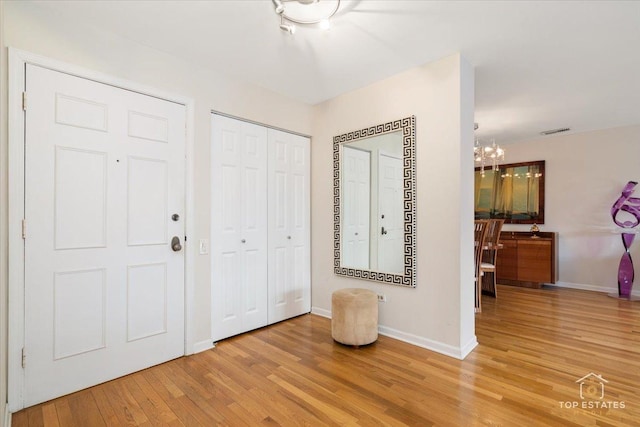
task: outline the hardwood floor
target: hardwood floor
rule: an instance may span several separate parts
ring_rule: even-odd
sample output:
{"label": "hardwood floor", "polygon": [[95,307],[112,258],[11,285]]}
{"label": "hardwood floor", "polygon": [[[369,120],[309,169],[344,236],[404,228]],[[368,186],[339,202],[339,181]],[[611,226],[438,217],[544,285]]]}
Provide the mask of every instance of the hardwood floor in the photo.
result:
{"label": "hardwood floor", "polygon": [[[498,300],[483,296],[483,312],[475,316],[479,345],[463,362],[382,336],[374,344],[355,349],[332,342],[329,319],[307,315],[220,342],[215,349],[173,361],[27,409],[13,415],[12,426],[77,426],[174,425],[178,426],[247,425],[317,426],[321,425],[512,426],[639,426],[640,418],[640,302],[620,301],[598,293],[554,288],[540,290],[498,286]],[[604,399],[581,399],[578,380],[591,372],[605,379]],[[585,391],[597,391],[597,384]]]}

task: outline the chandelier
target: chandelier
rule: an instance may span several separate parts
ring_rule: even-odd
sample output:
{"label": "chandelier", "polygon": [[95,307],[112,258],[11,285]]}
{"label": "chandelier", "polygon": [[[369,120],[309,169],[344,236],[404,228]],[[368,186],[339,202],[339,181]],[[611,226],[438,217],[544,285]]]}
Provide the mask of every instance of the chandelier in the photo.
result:
{"label": "chandelier", "polygon": [[335,15],[340,6],[340,0],[272,0],[274,5],[276,14],[280,15],[280,28],[284,31],[290,34],[294,34],[296,30],[295,24],[304,25],[316,25],[321,29],[325,30],[330,28],[330,24],[329,20]]}
{"label": "chandelier", "polygon": [[504,161],[505,150],[495,143],[495,139],[492,139],[490,145],[483,145],[480,140],[476,139],[474,146],[474,158],[476,163],[480,163],[481,176],[485,176],[485,166],[490,165],[493,171],[497,171],[499,162]]}

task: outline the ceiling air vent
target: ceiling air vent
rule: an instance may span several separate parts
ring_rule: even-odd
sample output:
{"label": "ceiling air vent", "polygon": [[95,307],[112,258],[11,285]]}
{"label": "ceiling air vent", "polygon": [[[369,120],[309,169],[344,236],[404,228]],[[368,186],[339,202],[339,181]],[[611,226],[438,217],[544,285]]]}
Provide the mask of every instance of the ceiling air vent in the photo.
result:
{"label": "ceiling air vent", "polygon": [[542,135],[544,135],[546,136],[569,131],[572,129],[568,128],[561,128],[543,131],[539,133]]}

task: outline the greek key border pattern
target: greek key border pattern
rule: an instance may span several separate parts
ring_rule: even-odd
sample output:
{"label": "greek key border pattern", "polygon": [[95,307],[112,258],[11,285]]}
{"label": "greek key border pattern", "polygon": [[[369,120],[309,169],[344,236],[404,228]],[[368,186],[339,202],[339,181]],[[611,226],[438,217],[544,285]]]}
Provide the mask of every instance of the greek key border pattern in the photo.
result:
{"label": "greek key border pattern", "polygon": [[[416,177],[415,115],[405,118],[373,126],[333,137],[333,188],[334,210],[334,273],[337,275],[368,280],[409,287],[416,287],[416,267]],[[359,139],[402,130],[403,142],[403,188],[404,218],[404,270],[403,274],[388,273],[341,267],[340,262],[341,247],[340,238],[341,231],[340,216],[341,203],[340,182],[340,145]]]}

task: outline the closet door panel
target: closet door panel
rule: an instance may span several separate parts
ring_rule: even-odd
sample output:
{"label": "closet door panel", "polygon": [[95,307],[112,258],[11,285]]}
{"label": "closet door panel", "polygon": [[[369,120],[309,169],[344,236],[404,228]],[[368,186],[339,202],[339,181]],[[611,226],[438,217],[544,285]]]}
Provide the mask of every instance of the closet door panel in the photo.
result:
{"label": "closet door panel", "polygon": [[270,266],[273,270],[273,283],[272,288],[270,291],[273,305],[270,307],[270,311],[287,303],[286,293],[287,289],[287,285],[289,281],[288,276],[288,248],[283,245],[273,248],[272,261]]}
{"label": "closet door panel", "polygon": [[245,254],[244,262],[240,269],[243,275],[244,282],[242,299],[243,301],[243,328],[242,332],[252,330],[266,325],[268,317],[266,303],[267,292],[265,283],[266,271],[264,260],[264,251],[252,250],[247,250]]}
{"label": "closet door panel", "polygon": [[221,276],[219,294],[221,302],[223,321],[227,323],[232,322],[240,318],[240,301],[237,295],[237,290],[239,290],[241,282],[239,266],[239,258],[237,250],[229,252],[225,252],[221,254],[220,272]]}
{"label": "closet door panel", "polygon": [[280,171],[275,171],[273,174],[273,185],[271,186],[272,196],[269,201],[272,206],[272,210],[273,220],[271,233],[275,232],[277,237],[280,238],[284,237],[287,231],[289,223],[288,201],[289,195],[289,185],[288,184],[289,178],[286,172]]}
{"label": "closet door panel", "polygon": [[269,323],[273,323],[305,313],[310,311],[309,242],[309,139],[274,130],[269,130],[269,175],[270,179],[269,192],[269,267]]}
{"label": "closet door panel", "polygon": [[292,292],[292,316],[310,312],[311,308],[310,285],[310,139],[301,136],[291,135],[290,146],[291,157],[290,170],[291,177],[290,188],[290,213],[291,254],[292,258],[291,267],[292,282],[291,286]]}
{"label": "closet door panel", "polygon": [[291,280],[290,275],[290,241],[288,232],[290,219],[289,204],[290,193],[289,188],[288,157],[289,149],[286,134],[270,130],[268,135],[269,139],[269,211],[268,215],[269,225],[269,280],[268,291],[269,323],[273,323],[286,318],[281,314],[286,312],[286,307],[289,300],[287,293],[289,289]]}
{"label": "closet door panel", "polygon": [[300,311],[304,313],[307,306],[306,302],[308,290],[308,268],[308,251],[304,244],[297,244],[292,249],[293,259],[292,268],[293,284],[292,282],[293,295],[292,293],[293,301],[297,308],[296,312]]}
{"label": "closet door panel", "polygon": [[212,288],[212,333],[214,341],[267,325],[267,222],[265,214],[267,207],[267,162],[266,151],[267,145],[266,130],[262,127],[237,120],[215,115],[212,119],[212,165],[211,236]]}

